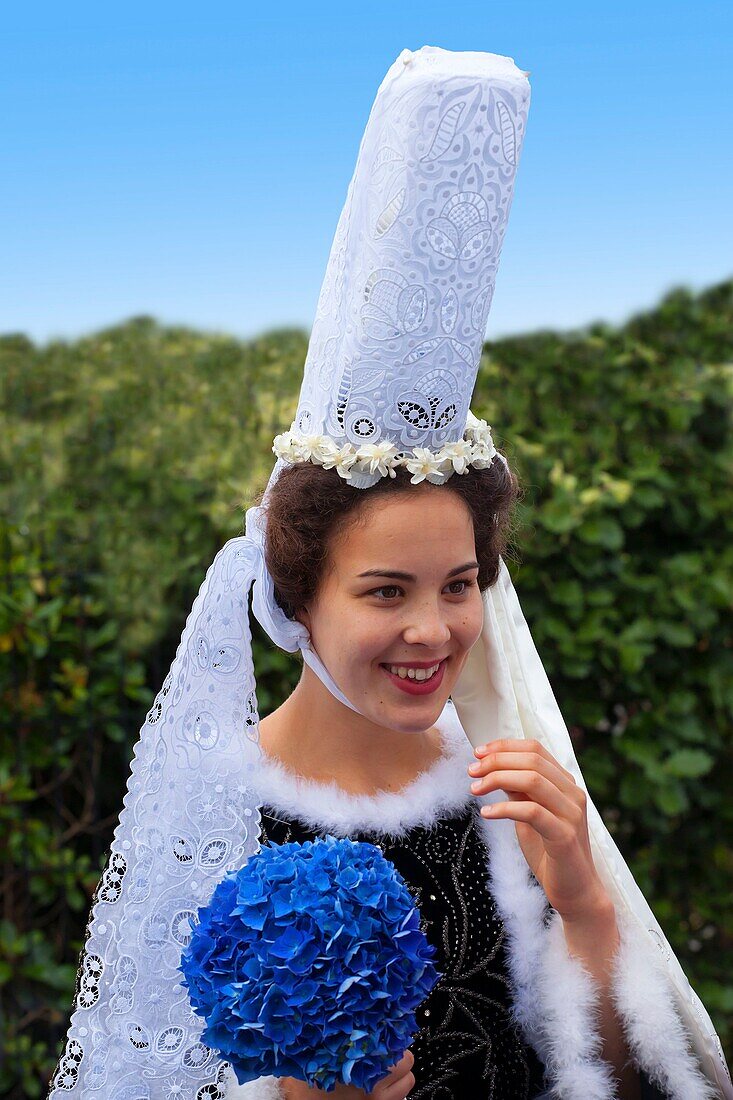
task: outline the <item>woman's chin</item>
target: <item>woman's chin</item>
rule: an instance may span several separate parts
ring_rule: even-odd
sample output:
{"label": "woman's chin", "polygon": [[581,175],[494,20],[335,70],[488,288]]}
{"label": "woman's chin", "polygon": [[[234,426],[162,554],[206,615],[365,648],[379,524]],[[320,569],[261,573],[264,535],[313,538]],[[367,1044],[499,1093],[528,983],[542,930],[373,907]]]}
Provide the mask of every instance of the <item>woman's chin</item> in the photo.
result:
{"label": "woman's chin", "polygon": [[395,731],[407,734],[421,734],[432,728],[440,718],[448,699],[448,694],[442,691],[434,696],[406,696],[404,704],[394,704],[382,712],[382,723]]}

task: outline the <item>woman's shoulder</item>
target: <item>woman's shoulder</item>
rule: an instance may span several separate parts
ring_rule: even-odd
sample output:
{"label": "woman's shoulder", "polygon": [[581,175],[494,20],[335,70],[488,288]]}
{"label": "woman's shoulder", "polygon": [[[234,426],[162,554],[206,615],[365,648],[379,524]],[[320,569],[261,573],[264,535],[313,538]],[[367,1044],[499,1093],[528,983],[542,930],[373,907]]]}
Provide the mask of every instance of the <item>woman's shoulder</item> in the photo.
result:
{"label": "woman's shoulder", "polygon": [[443,755],[398,791],[380,791],[374,794],[352,794],[332,782],[317,782],[290,771],[276,759],[262,752],[256,762],[253,781],[263,804],[280,811],[287,817],[312,827],[325,828],[338,837],[362,831],[377,832],[403,837],[414,826],[429,826],[441,817],[454,814],[473,800],[467,766],[473,757],[471,747],[459,722],[453,706],[449,701],[436,725],[442,739]]}

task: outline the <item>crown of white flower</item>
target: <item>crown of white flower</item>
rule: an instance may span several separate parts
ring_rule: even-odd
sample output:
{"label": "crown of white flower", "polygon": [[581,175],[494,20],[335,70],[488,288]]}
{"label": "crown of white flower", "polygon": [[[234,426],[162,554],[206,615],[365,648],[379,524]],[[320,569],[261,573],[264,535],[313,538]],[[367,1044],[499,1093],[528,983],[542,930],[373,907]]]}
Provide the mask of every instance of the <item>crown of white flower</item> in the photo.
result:
{"label": "crown of white flower", "polygon": [[401,451],[391,442],[366,443],[357,447],[350,443],[338,444],[329,436],[302,434],[293,428],[275,437],[272,449],[278,458],[292,464],[311,462],[327,469],[334,468],[343,479],[351,481],[353,473],[395,477],[397,467],[404,467],[412,474],[411,483],[416,484],[424,480],[441,485],[454,473],[465,474],[471,466],[480,469],[488,468],[498,453],[494,446],[490,427],[485,420],[478,419],[469,411],[463,439],[445,444],[436,452],[423,447],[415,447],[412,452]]}

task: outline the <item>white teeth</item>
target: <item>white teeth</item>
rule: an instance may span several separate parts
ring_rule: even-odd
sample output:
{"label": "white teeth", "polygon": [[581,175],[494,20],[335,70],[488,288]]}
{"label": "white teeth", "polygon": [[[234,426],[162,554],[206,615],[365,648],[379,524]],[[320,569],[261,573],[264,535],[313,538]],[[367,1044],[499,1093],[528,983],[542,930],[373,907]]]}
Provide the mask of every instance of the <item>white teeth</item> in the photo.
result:
{"label": "white teeth", "polygon": [[420,681],[428,679],[434,675],[440,667],[439,663],[427,669],[417,669],[400,666],[391,665],[387,666],[390,672],[398,676],[403,679],[408,678]]}

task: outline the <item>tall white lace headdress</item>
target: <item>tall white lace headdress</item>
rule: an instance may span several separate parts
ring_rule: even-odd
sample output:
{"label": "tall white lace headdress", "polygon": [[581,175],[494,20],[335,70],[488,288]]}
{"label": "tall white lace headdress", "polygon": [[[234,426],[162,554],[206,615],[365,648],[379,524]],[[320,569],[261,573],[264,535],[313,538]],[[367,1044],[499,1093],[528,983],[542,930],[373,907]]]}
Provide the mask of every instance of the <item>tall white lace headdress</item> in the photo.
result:
{"label": "tall white lace headdress", "polygon": [[[376,95],[332,247],[308,350],[298,408],[291,428],[275,439],[277,458],[267,490],[287,462],[317,461],[362,490],[405,465],[415,481],[439,482],[504,458],[495,451],[489,427],[469,410],[531,101],[527,76],[506,56],[425,48],[403,52],[389,69]],[[193,605],[172,666],[140,731],[120,820],[91,910],[66,1046],[50,1085],[52,1100],[219,1100],[224,1097],[229,1067],[201,1042],[202,1022],[191,1008],[177,968],[190,934],[190,922],[225,872],[240,867],[259,846],[259,811],[252,779],[260,751],[255,683],[247,609],[251,588],[253,613],[275,643],[291,653],[297,650],[335,696],[354,710],[312,648],[306,629],[279,609],[263,555],[267,495],[262,506],[247,510],[245,536],[232,539],[215,556]],[[585,787],[566,728],[503,561],[498,582],[484,594],[484,627],[452,695],[461,724],[474,746],[500,736],[538,738]],[[663,961],[705,1073],[730,1098],[733,1094],[715,1030],[591,801],[588,820],[598,869],[617,906],[638,926],[650,951]]]}

